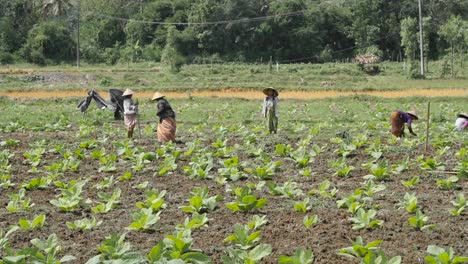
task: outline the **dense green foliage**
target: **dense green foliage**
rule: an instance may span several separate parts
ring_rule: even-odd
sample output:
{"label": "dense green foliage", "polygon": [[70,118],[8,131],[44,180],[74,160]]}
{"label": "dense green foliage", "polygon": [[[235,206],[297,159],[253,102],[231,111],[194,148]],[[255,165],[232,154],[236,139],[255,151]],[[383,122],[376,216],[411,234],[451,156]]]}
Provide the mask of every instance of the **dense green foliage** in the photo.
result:
{"label": "dense green foliage", "polygon": [[[222,60],[226,61],[321,62],[350,59],[357,54],[374,53],[386,60],[401,60],[405,57],[418,56],[419,37],[410,35],[417,31],[418,1],[410,0],[387,1],[383,0],[346,0],[330,1],[308,0],[149,0],[134,1],[112,0],[0,0],[0,63],[10,63],[17,59],[42,64],[69,62],[75,57],[79,38],[80,57],[90,63],[103,62],[113,64],[120,61],[126,63],[142,60],[159,62],[166,53],[166,61],[174,71],[179,69],[181,64],[187,62],[201,63]],[[468,2],[464,0],[428,0],[423,3],[426,55],[430,59],[439,59],[447,55],[454,59],[454,53],[465,55],[468,45]]]}

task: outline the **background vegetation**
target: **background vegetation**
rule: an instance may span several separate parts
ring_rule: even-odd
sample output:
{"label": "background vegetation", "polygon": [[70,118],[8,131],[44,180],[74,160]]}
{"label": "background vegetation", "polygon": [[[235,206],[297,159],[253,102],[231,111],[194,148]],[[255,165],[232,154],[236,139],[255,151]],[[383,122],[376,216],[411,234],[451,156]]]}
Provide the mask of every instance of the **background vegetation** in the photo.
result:
{"label": "background vegetation", "polygon": [[[383,0],[346,0],[330,1],[308,0],[148,0],[132,1],[114,0],[0,0],[0,64],[12,63],[16,61],[25,61],[43,65],[75,61],[79,39],[80,57],[88,63],[130,63],[138,61],[164,61],[177,71],[184,63],[215,63],[221,61],[279,63],[342,61],[352,59],[356,54],[371,53],[379,55],[382,59],[393,61],[418,58],[418,1],[410,0],[387,1]],[[464,0],[428,0],[423,2],[426,60],[442,59],[461,67],[468,45],[468,2]]]}

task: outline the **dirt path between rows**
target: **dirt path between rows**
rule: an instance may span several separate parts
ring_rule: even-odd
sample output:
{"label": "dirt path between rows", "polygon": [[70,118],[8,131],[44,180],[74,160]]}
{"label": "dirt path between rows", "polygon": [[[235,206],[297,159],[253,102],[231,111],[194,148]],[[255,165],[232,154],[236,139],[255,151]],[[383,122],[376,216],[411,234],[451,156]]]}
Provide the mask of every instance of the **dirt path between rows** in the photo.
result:
{"label": "dirt path between rows", "polygon": [[[335,91],[331,90],[323,91],[280,91],[280,98],[291,99],[310,99],[333,98],[343,96],[365,95],[376,96],[384,98],[393,98],[413,96],[434,97],[461,97],[468,96],[468,89],[407,89],[409,90],[387,91]],[[234,98],[257,99],[265,97],[260,91],[248,90],[244,91],[232,90],[221,90],[219,91],[204,91],[182,92],[163,92],[167,97],[174,98],[186,98],[190,96],[194,97],[213,98]],[[82,90],[56,91],[0,91],[0,96],[6,96],[12,98],[55,98],[78,97],[86,97],[86,89]],[[149,98],[155,93],[148,91],[139,92],[137,91],[134,98]],[[98,90],[105,98],[107,95],[107,89]]]}

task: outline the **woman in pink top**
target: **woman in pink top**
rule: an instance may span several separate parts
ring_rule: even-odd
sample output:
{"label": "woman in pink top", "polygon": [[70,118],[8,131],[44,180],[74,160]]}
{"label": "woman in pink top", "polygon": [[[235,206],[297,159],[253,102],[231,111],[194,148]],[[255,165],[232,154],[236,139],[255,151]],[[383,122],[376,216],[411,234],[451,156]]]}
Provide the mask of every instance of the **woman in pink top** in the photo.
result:
{"label": "woman in pink top", "polygon": [[456,129],[461,130],[467,129],[468,127],[468,113],[457,114],[458,119],[457,117],[455,124]]}

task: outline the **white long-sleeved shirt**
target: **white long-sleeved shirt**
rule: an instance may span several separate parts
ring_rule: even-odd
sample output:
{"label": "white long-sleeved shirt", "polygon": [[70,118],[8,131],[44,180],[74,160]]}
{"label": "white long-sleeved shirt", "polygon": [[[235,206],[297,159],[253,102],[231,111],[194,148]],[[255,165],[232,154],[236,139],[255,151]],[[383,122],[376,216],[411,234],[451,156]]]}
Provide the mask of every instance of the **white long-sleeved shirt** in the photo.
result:
{"label": "white long-sleeved shirt", "polygon": [[136,107],[133,103],[133,101],[129,98],[125,99],[124,98],[123,104],[124,110],[124,114],[136,114]]}
{"label": "white long-sleeved shirt", "polygon": [[456,129],[461,130],[463,130],[467,128],[468,126],[468,119],[462,118],[464,117],[460,117],[456,119],[455,125]]}
{"label": "white long-sleeved shirt", "polygon": [[264,100],[262,109],[262,113],[265,117],[268,109],[273,109],[276,117],[278,116],[278,97],[274,97],[267,96]]}

